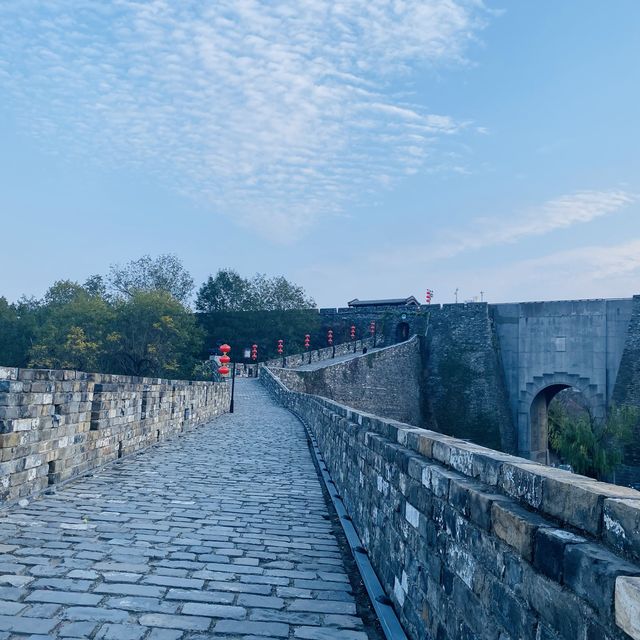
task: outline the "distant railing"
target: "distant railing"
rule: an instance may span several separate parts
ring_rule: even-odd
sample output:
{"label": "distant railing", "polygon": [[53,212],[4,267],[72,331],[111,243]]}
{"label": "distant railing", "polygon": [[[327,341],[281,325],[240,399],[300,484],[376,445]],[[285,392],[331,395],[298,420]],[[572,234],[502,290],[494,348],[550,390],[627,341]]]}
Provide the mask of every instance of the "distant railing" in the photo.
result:
{"label": "distant railing", "polygon": [[[347,355],[351,353],[362,352],[363,348],[370,349],[373,345],[373,338],[367,338],[365,339],[360,339],[306,352],[287,355],[265,361],[262,364],[269,367],[282,367],[283,365],[287,367],[298,367],[310,363],[329,360],[335,357]],[[383,346],[383,344],[381,336],[376,336],[376,346]]]}

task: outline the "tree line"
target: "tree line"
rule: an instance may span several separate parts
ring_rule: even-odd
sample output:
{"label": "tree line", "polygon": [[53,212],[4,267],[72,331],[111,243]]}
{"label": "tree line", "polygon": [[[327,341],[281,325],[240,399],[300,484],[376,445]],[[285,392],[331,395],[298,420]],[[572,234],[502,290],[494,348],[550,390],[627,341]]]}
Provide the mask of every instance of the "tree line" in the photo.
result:
{"label": "tree line", "polygon": [[[246,279],[232,269],[220,269],[196,290],[193,278],[176,256],[168,255],[146,256],[122,265],[112,265],[107,275],[93,275],[83,283],[66,280],[55,281],[42,298],[23,297],[13,304],[0,296],[0,364],[6,366],[73,369],[117,374],[188,379],[206,377],[206,369],[201,365],[218,342],[227,341],[238,349],[257,340],[262,342],[261,359],[274,355],[270,345],[282,333],[290,338],[304,332],[309,324],[318,323],[314,300],[299,286],[280,276],[272,277],[261,274]],[[190,305],[195,291],[195,314]]]}

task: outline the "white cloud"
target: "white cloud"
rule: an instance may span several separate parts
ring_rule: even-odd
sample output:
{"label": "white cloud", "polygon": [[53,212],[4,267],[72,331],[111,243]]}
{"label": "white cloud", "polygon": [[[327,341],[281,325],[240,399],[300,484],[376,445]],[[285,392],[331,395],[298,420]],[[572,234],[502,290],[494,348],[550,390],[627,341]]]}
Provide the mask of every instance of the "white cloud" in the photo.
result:
{"label": "white cloud", "polygon": [[632,194],[617,190],[607,191],[582,191],[552,199],[541,205],[529,208],[521,214],[505,218],[480,218],[472,228],[462,232],[457,238],[439,249],[439,257],[451,257],[467,250],[512,243],[527,237],[543,235],[556,230],[587,222],[616,212],[635,201],[636,197]]}
{"label": "white cloud", "polygon": [[589,222],[598,218],[616,213],[639,199],[635,194],[621,190],[586,190],[558,197],[510,216],[490,218],[477,218],[469,225],[461,229],[449,229],[442,233],[440,238],[427,246],[405,247],[400,250],[385,253],[385,261],[402,264],[410,260],[416,263],[430,263],[440,260],[454,257],[468,251],[515,243],[527,237],[543,235],[558,230]]}
{"label": "white cloud", "polygon": [[411,74],[417,65],[464,63],[465,50],[489,14],[479,0],[280,0],[273,2],[250,0],[169,1],[104,0],[25,0],[0,4],[0,98],[21,117],[21,125],[51,147],[113,165],[143,166],[154,171],[163,182],[219,213],[234,217],[239,223],[287,238],[303,231],[320,216],[340,213],[345,203],[383,184],[391,185],[424,167],[441,136],[458,133],[469,124],[396,99],[389,87],[400,74]]}

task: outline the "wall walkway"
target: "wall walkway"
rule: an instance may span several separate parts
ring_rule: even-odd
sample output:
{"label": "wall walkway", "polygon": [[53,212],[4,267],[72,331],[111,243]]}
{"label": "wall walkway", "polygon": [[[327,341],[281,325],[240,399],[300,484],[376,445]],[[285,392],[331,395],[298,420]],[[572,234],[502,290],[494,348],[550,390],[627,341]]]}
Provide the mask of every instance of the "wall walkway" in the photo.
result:
{"label": "wall walkway", "polygon": [[115,464],[24,505],[4,510],[0,523],[1,578],[0,583],[0,638],[91,638],[101,640],[287,639],[377,640],[361,620],[343,558],[301,423],[273,401],[256,380],[239,380],[235,410],[198,429]]}

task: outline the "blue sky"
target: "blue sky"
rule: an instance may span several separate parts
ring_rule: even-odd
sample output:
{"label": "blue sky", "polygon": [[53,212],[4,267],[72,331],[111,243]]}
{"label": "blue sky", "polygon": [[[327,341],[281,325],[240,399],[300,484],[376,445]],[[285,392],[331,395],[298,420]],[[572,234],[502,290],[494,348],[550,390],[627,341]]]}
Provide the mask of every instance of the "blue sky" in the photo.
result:
{"label": "blue sky", "polygon": [[426,287],[435,290],[434,302],[470,299],[483,293],[488,301],[629,296],[640,291],[640,128],[636,122],[640,95],[640,4],[635,0],[500,1],[494,0],[298,0],[256,1],[10,0],[0,5],[0,207],[2,243],[1,296],[41,295],[54,279],[79,279],[144,254],[176,253],[200,283],[220,267],[234,267],[246,276],[259,272],[282,274],[304,286],[321,306],[343,306],[348,299],[415,295],[423,300]]}

